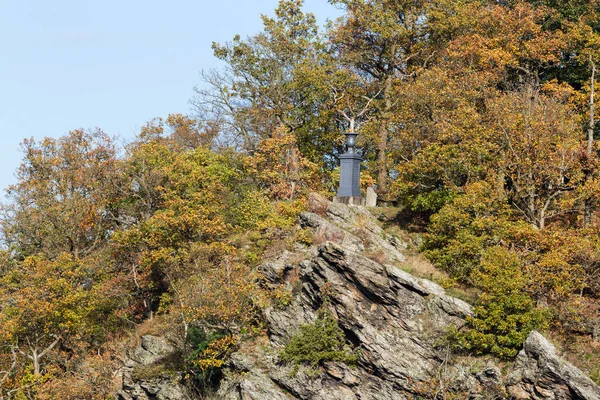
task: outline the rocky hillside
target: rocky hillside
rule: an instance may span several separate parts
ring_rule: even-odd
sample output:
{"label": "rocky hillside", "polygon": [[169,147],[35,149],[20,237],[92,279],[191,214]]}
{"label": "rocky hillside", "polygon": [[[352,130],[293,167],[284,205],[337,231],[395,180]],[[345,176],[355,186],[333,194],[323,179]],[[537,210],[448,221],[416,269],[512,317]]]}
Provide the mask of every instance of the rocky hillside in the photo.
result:
{"label": "rocky hillside", "polygon": [[[432,281],[416,278],[402,269],[406,242],[384,232],[367,209],[334,204],[314,194],[309,201],[310,212],[301,213],[300,224],[311,236],[293,252],[287,251],[260,267],[267,285],[288,285],[294,294],[289,304],[264,310],[268,324],[268,335],[243,342],[228,362],[216,398],[234,400],[320,399],[324,400],[457,399],[600,399],[600,388],[575,367],[559,358],[552,344],[537,332],[532,332],[514,363],[502,363],[490,358],[474,358],[453,353],[445,338],[449,328],[460,328],[471,311],[470,305],[447,294],[443,288]],[[297,366],[281,361],[281,349],[302,331],[300,327],[315,323],[324,307],[335,319],[357,359],[356,364],[331,361],[318,366]],[[167,359],[174,350],[165,339],[147,336],[142,339],[142,346],[131,353],[129,363],[123,372],[123,387],[117,398],[125,400],[166,399],[188,399],[193,398],[179,382],[180,376],[139,377],[132,373],[136,366],[155,364]]]}

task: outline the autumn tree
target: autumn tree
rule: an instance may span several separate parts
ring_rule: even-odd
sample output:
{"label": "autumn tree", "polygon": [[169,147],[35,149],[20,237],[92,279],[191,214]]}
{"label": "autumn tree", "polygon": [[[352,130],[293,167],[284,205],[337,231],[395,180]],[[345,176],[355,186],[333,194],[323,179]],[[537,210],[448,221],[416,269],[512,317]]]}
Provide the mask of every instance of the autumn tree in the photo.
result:
{"label": "autumn tree", "polygon": [[575,199],[569,196],[584,179],[578,157],[581,144],[578,116],[560,97],[563,93],[544,93],[531,86],[525,86],[521,91],[506,94],[489,105],[495,129],[501,138],[501,147],[503,151],[500,161],[500,168],[505,178],[509,197],[514,205],[530,223],[541,229],[545,227],[548,218],[573,211]]}
{"label": "autumn tree", "polygon": [[23,141],[22,147],[24,154],[23,162],[17,172],[18,183],[9,187],[8,194],[11,202],[7,209],[8,213],[2,221],[3,232],[8,243],[24,257],[41,252],[49,257],[55,257],[62,252],[68,252],[77,257],[88,254],[102,244],[114,223],[106,213],[114,192],[111,186],[116,183],[115,167],[116,163],[116,150],[111,138],[100,130],[90,131],[76,130],[58,139],[48,138],[38,142],[32,139]]}
{"label": "autumn tree", "polygon": [[315,17],[302,11],[303,0],[286,0],[280,2],[275,12],[275,18],[262,16],[264,31],[245,40],[238,35],[231,42],[224,45],[213,43],[213,49],[216,57],[228,64],[225,72],[203,72],[208,89],[198,89],[194,102],[201,116],[208,116],[217,121],[222,121],[223,130],[238,139],[244,149],[253,150],[260,139],[271,137],[279,126],[283,126],[296,135],[300,147],[314,145],[315,137],[305,137],[308,127],[320,130],[317,123],[319,111],[318,105],[319,89],[312,79],[312,69],[319,65],[321,44]]}
{"label": "autumn tree", "polygon": [[387,193],[388,177],[387,155],[391,116],[397,103],[395,99],[396,87],[411,76],[419,65],[419,61],[427,58],[428,54],[424,45],[426,32],[424,22],[426,1],[411,1],[362,0],[358,1],[335,0],[330,3],[341,7],[346,11],[346,15],[340,19],[330,33],[332,44],[338,53],[338,63],[355,68],[358,74],[365,74],[373,84],[369,97],[377,97],[377,125],[375,137],[377,160],[376,166],[378,187],[381,193]]}
{"label": "autumn tree", "polygon": [[104,294],[96,289],[101,288],[98,270],[94,272],[72,255],[64,253],[53,261],[37,256],[30,256],[17,266],[0,277],[0,298],[3,305],[0,311],[0,323],[2,327],[0,339],[3,345],[13,349],[32,363],[34,376],[42,374],[44,363],[52,351],[60,345],[66,346],[75,345],[78,340],[93,342],[93,336],[99,334],[94,324],[103,324],[105,334],[111,330],[111,317],[107,318],[117,299],[106,298]]}
{"label": "autumn tree", "polygon": [[293,156],[293,152],[296,148],[296,139],[283,127],[279,127],[271,138],[261,140],[253,155],[246,158],[244,163],[250,176],[254,177],[258,185],[266,189],[273,200],[291,200],[314,189],[319,186],[319,175],[317,166],[301,155]]}

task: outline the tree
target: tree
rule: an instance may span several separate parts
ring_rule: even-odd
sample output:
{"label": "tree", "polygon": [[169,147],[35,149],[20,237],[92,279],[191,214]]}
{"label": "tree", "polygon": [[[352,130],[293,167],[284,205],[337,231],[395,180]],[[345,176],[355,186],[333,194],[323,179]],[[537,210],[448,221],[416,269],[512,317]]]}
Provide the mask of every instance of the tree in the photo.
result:
{"label": "tree", "polygon": [[47,138],[38,143],[32,139],[23,141],[24,160],[17,173],[18,183],[9,187],[8,194],[12,202],[7,209],[8,213],[1,222],[6,241],[24,257],[40,252],[52,258],[63,252],[68,252],[77,257],[86,255],[99,246],[115,225],[106,212],[113,198],[114,191],[112,187],[115,182],[116,150],[109,136],[99,130],[87,132],[82,130],[76,130],[58,139]]}
{"label": "tree", "polygon": [[546,86],[543,91],[533,86],[529,85],[516,92],[508,93],[489,103],[489,107],[493,125],[498,134],[502,151],[500,162],[500,169],[506,180],[507,192],[512,203],[530,223],[541,229],[545,228],[547,219],[573,211],[576,199],[571,196],[577,186],[582,184],[584,178],[579,161],[581,145],[578,116],[568,102],[569,89],[562,86]]}
{"label": "tree", "polygon": [[115,299],[106,299],[103,294],[95,289],[100,288],[97,275],[71,255],[63,253],[53,261],[37,256],[28,257],[16,267],[0,277],[0,301],[2,305],[0,312],[0,342],[30,360],[33,365],[33,374],[38,377],[42,372],[45,360],[62,341],[65,346],[79,340],[93,341],[89,335],[97,332],[94,328],[95,324],[104,324],[104,335],[111,330],[110,319],[106,317],[110,310],[104,307]]}
{"label": "tree", "polygon": [[388,179],[387,155],[391,116],[396,104],[395,97],[395,89],[399,83],[408,79],[419,65],[419,61],[427,58],[426,50],[424,46],[426,33],[424,22],[426,2],[410,0],[405,1],[369,0],[332,0],[331,3],[343,7],[347,14],[337,22],[330,34],[332,43],[337,53],[337,63],[351,67],[359,75],[365,76],[372,82],[371,91],[366,97],[377,97],[379,101],[375,103],[377,107],[377,131],[375,140],[377,156],[377,177],[378,189],[382,194],[387,192]]}
{"label": "tree", "polygon": [[271,138],[260,141],[256,150],[252,156],[247,157],[244,161],[248,174],[254,178],[259,185],[263,187],[269,192],[270,198],[277,200],[291,200],[310,191],[319,186],[317,166],[302,156],[294,157],[293,153],[296,148],[296,139],[283,127],[279,127]]}
{"label": "tree", "polygon": [[[244,41],[238,34],[231,43],[223,45],[213,43],[214,55],[228,65],[225,73],[213,71],[202,73],[209,89],[197,89],[198,94],[193,101],[201,117],[208,117],[214,121],[220,121],[227,134],[235,136],[234,140],[241,144],[244,150],[253,151],[259,140],[271,137],[279,126],[283,126],[292,134],[296,135],[300,147],[314,146],[317,141],[315,135],[319,129],[317,122],[319,112],[319,83],[313,79],[314,69],[320,65],[321,44],[315,17],[311,14],[302,12],[303,0],[282,0],[275,11],[275,18],[262,16],[264,31]],[[310,127],[316,128],[310,137],[306,137]]]}

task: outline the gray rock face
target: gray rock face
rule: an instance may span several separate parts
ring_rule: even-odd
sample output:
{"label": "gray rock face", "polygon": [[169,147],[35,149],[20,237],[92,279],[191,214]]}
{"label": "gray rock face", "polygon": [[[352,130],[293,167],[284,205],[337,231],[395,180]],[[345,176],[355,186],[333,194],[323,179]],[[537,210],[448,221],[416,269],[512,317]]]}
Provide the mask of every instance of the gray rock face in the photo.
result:
{"label": "gray rock face", "polygon": [[600,400],[600,388],[578,369],[569,363],[559,358],[556,354],[555,347],[543,336],[537,332],[531,332],[524,344],[524,348],[517,357],[514,370],[508,378],[508,390],[515,400],[528,399],[542,400],[549,399],[555,400],[574,399]]}
{"label": "gray rock face", "polygon": [[[331,242],[327,242],[320,247],[317,256],[300,264],[302,290],[286,309],[268,309],[267,316],[270,342],[275,356],[255,354],[251,357],[236,355],[230,365],[228,376],[221,387],[220,395],[227,399],[295,398],[300,399],[408,399],[418,391],[418,385],[434,378],[443,362],[443,355],[437,344],[451,325],[460,326],[471,312],[469,304],[445,295],[444,289],[432,282],[420,280],[390,265],[383,265]],[[302,371],[292,377],[291,367],[278,364],[276,354],[289,339],[298,332],[301,325],[313,322],[316,318],[316,311],[323,303],[323,287],[326,287],[332,311],[349,340],[360,349],[360,361],[355,369],[336,362],[328,364],[316,379],[311,371]],[[255,368],[256,360],[261,360],[263,368]],[[241,375],[233,371],[249,371]]]}
{"label": "gray rock face", "polygon": [[[264,310],[268,328],[267,335],[244,342],[229,360],[216,398],[227,400],[404,400],[447,398],[477,400],[513,399],[518,400],[564,400],[569,399],[600,400],[600,388],[578,370],[558,357],[553,346],[537,332],[531,332],[508,377],[503,376],[497,362],[492,359],[482,359],[453,357],[444,339],[450,327],[461,327],[472,312],[469,304],[450,296],[436,283],[415,277],[391,264],[404,259],[402,252],[407,246],[399,239],[386,235],[365,208],[334,204],[315,194],[309,200],[311,212],[301,213],[300,226],[314,231],[315,244],[308,248],[300,245],[297,253],[284,252],[259,268],[267,285],[285,285],[294,291],[290,305]],[[348,340],[359,352],[358,364],[352,367],[331,361],[317,369],[300,366],[298,370],[279,361],[279,354],[286,343],[299,332],[301,326],[315,321],[320,307],[324,304],[324,292],[327,297],[327,306]],[[123,390],[116,396],[117,400],[181,400],[195,398],[183,387],[179,374],[147,373],[173,355],[177,350],[162,338],[144,336],[140,347],[131,351],[129,363],[123,372]],[[384,252],[385,257],[371,257],[374,251]]]}
{"label": "gray rock face", "polygon": [[[575,399],[600,400],[599,388],[579,371],[557,357],[551,345],[539,334],[531,333],[507,383],[493,360],[452,360],[443,340],[449,327],[461,327],[472,308],[465,302],[447,295],[444,289],[433,282],[417,278],[385,262],[381,263],[362,255],[374,250],[383,251],[388,261],[405,260],[401,252],[407,246],[399,240],[387,237],[365,208],[333,204],[314,194],[308,201],[314,212],[301,213],[301,227],[313,229],[315,236],[327,241],[306,250],[306,259],[295,265],[281,261],[265,265],[265,276],[269,283],[284,275],[281,271],[295,270],[301,284],[288,307],[267,309],[268,337],[262,346],[245,345],[235,354],[227,367],[218,395],[227,400],[291,399],[316,400],[404,400],[422,398],[440,398],[440,384],[456,398],[488,400],[497,399]],[[330,310],[349,340],[361,353],[355,368],[339,363],[326,363],[318,372],[302,366],[294,375],[291,366],[279,362],[278,354],[303,325],[314,322],[322,304],[324,287],[327,292]]]}
{"label": "gray rock face", "polygon": [[300,214],[300,226],[314,229],[316,237],[339,244],[350,251],[359,252],[368,251],[373,253],[378,252],[386,258],[392,261],[405,261],[405,256],[400,252],[408,246],[399,239],[384,232],[382,228],[375,223],[371,214],[363,207],[351,207],[341,204],[330,203],[324,211],[331,222],[324,217],[310,212],[304,212]]}
{"label": "gray rock face", "polygon": [[122,372],[122,389],[115,396],[115,400],[189,400],[193,398],[188,390],[181,382],[180,373],[167,371],[162,367],[166,358],[171,357],[176,353],[176,349],[163,338],[149,335],[141,337],[141,346],[134,349],[130,352],[128,362]]}

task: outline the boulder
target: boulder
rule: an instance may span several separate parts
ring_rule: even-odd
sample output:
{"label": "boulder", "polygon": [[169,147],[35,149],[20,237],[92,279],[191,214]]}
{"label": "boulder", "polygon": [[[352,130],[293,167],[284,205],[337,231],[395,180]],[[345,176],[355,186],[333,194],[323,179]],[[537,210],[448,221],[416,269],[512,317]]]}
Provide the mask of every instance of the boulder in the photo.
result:
{"label": "boulder", "polygon": [[126,364],[121,372],[122,378],[122,388],[115,396],[115,400],[190,400],[194,398],[188,389],[182,382],[182,373],[178,371],[171,371],[167,368],[169,359],[177,356],[177,350],[164,338],[150,335],[146,335],[141,337],[141,345],[131,350]]}
{"label": "boulder", "polygon": [[515,362],[515,368],[508,378],[507,388],[512,397],[516,400],[560,400],[573,399],[600,400],[600,387],[573,365],[561,359],[556,353],[555,347],[540,333],[533,331],[529,335]]}

